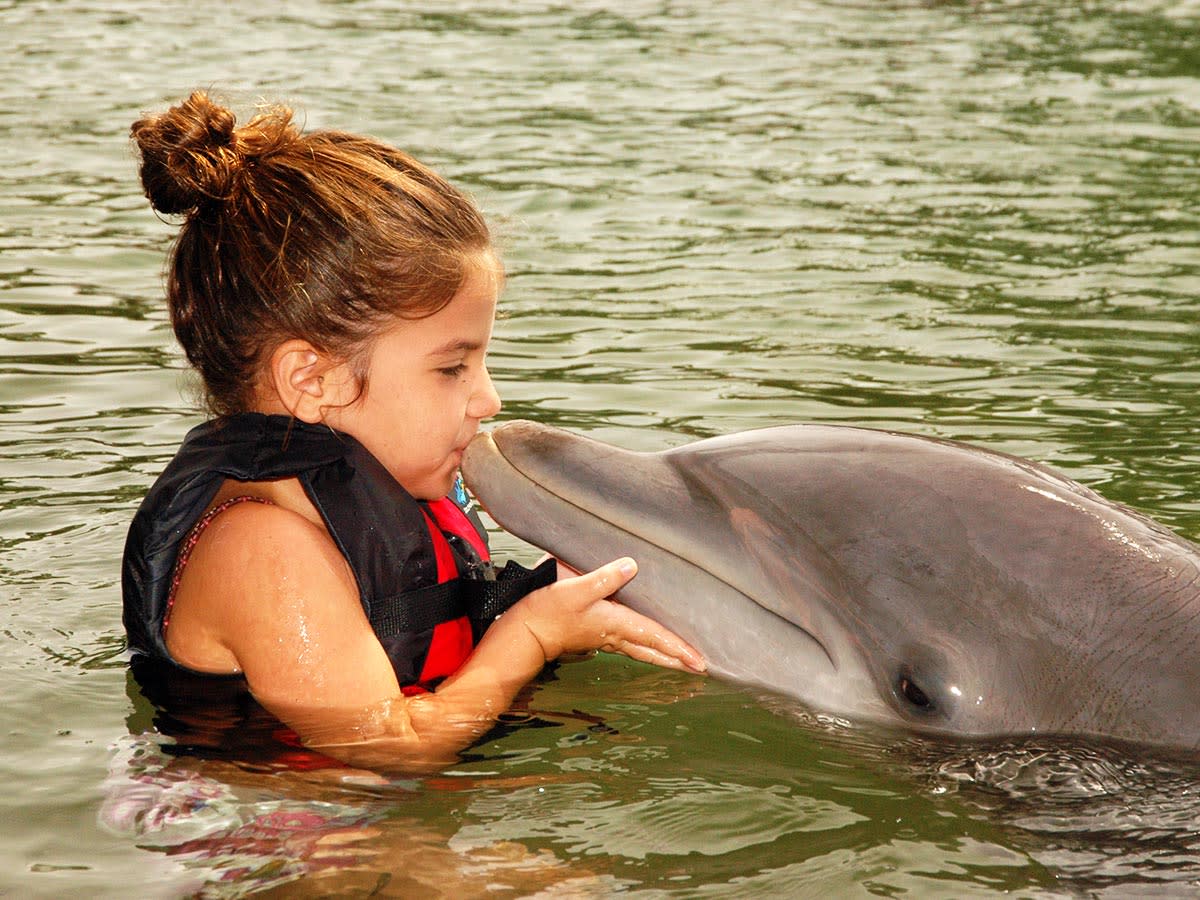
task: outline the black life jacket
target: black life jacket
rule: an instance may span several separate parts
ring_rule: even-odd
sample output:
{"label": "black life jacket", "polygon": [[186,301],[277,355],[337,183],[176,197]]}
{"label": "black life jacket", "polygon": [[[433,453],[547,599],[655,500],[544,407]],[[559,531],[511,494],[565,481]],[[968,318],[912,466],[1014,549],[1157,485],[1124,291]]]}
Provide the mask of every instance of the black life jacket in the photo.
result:
{"label": "black life jacket", "polygon": [[461,666],[490,622],[523,595],[554,580],[553,560],[530,572],[511,562],[498,574],[489,560],[485,531],[475,514],[451,498],[418,503],[357,440],[346,434],[284,417],[247,413],[207,422],[191,430],[174,458],[148,491],[131,524],[125,548],[122,577],[125,630],[136,662],[142,656],[189,672],[170,657],[162,630],[179,545],[207,508],[225,480],[260,481],[296,477],[324,521],[330,535],[353,571],[363,608],[407,693],[429,688]]}

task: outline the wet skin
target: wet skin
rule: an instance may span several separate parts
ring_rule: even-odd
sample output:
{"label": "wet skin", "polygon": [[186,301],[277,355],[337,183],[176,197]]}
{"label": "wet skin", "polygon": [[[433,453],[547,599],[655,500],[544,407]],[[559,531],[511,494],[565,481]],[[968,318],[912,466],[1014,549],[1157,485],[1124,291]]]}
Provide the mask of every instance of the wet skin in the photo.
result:
{"label": "wet skin", "polygon": [[1200,549],[1147,519],[1038,464],[968,445],[858,428],[808,425],[778,427],[714,438],[659,453],[634,453],[532,422],[512,422],[477,437],[467,450],[462,471],[481,502],[503,527],[582,570],[622,554],[639,560],[639,574],[619,598],[677,633],[704,654],[712,674],[786,693],[823,712],[957,735],[1086,734],[1191,749],[1200,742]]}

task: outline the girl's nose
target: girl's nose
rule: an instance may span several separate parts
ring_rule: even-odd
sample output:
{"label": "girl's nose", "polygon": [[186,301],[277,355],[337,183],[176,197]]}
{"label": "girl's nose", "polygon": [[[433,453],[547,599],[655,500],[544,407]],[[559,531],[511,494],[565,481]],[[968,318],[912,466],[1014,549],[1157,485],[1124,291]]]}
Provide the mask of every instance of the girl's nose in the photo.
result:
{"label": "girl's nose", "polygon": [[468,407],[468,416],[482,420],[496,415],[501,410],[501,401],[488,369],[484,365],[481,377],[477,384]]}

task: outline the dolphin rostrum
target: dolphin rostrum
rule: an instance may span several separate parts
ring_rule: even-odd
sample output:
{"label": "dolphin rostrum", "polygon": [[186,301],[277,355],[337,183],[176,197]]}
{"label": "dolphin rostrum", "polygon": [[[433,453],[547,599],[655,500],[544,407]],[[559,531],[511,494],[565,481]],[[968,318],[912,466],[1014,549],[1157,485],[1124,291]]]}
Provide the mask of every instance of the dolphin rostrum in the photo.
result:
{"label": "dolphin rostrum", "polygon": [[817,711],[963,736],[1038,734],[1092,735],[1194,750],[1200,742],[1200,549],[1164,528],[1039,464],[960,443],[853,427],[814,425],[776,427],[713,438],[654,454],[627,451],[556,428],[519,420],[476,437],[463,460],[463,473],[482,504],[501,526],[581,570],[626,554],[639,561],[639,573],[618,598],[675,631],[705,655],[712,674],[790,695]]}

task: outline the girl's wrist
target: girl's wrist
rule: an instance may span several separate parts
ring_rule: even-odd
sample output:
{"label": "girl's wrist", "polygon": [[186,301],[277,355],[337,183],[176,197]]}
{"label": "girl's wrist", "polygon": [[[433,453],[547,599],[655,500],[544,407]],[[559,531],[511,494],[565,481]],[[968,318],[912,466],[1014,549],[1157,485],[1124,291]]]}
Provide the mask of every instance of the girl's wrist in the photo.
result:
{"label": "girl's wrist", "polygon": [[540,607],[544,606],[545,596],[537,596],[542,592],[538,591],[528,595],[512,608],[506,616],[511,618],[515,623],[520,625],[522,629],[537,646],[542,665],[555,659],[562,653],[562,640],[554,640],[554,630],[552,617],[541,614]]}
{"label": "girl's wrist", "polygon": [[492,686],[506,696],[513,696],[540,672],[549,658],[538,631],[530,625],[531,614],[527,607],[527,598],[523,598],[495,621],[488,629],[463,667],[446,681],[443,688],[472,685],[478,678],[483,684]]}

